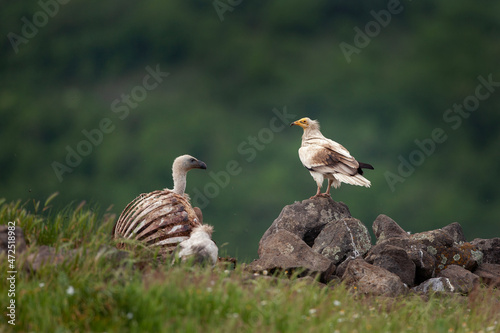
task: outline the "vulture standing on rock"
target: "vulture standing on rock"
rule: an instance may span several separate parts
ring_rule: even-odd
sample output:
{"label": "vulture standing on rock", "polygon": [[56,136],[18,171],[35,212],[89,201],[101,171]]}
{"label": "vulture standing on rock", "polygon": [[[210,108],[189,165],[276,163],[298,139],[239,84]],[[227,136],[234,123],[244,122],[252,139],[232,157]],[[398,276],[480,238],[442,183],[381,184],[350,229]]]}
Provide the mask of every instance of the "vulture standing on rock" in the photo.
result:
{"label": "vulture standing on rock", "polygon": [[[323,195],[330,196],[330,190],[332,185],[337,189],[342,182],[355,185],[370,187],[370,181],[363,177],[363,169],[374,169],[370,164],[358,162],[350,154],[348,150],[338,143],[323,136],[320,131],[319,122],[306,117],[289,124],[291,126],[296,125],[303,128],[302,144],[299,150],[299,157],[302,163],[310,172],[318,187],[315,197]],[[321,188],[324,178],[328,178],[328,186],[326,192],[321,195]]]}
{"label": "vulture standing on rock", "polygon": [[[174,185],[173,190],[165,189],[142,194],[128,204],[119,217],[113,229],[113,238],[117,239],[124,238],[137,240],[143,242],[150,248],[159,247],[159,254],[164,257],[171,254],[176,248],[178,244],[188,239],[193,231],[202,226],[202,219],[201,212],[197,207],[192,208],[189,196],[185,193],[187,172],[192,169],[206,169],[205,163],[189,155],[184,155],[175,159],[172,168]],[[116,245],[120,248],[125,246],[122,242]]]}

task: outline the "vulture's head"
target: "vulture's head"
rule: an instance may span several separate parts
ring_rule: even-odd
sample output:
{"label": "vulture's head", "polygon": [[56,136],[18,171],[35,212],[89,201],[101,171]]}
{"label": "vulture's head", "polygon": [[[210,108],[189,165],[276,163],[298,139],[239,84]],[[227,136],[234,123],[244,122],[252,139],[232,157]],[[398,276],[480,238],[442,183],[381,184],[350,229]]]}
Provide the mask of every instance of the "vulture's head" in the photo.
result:
{"label": "vulture's head", "polygon": [[307,116],[296,121],[291,123],[290,126],[291,126],[295,125],[303,128],[304,129],[311,128],[315,128],[319,129],[319,124],[316,120],[312,120],[309,118]]}
{"label": "vulture's head", "polygon": [[173,163],[172,169],[172,173],[174,185],[173,191],[179,195],[183,195],[186,187],[186,176],[188,171],[192,169],[206,169],[207,167],[205,163],[189,155],[183,155],[176,158]]}
{"label": "vulture's head", "polygon": [[174,161],[173,165],[173,169],[182,170],[186,172],[192,169],[205,169],[207,168],[206,164],[202,161],[197,159],[192,156],[188,155],[184,155],[177,157]]}

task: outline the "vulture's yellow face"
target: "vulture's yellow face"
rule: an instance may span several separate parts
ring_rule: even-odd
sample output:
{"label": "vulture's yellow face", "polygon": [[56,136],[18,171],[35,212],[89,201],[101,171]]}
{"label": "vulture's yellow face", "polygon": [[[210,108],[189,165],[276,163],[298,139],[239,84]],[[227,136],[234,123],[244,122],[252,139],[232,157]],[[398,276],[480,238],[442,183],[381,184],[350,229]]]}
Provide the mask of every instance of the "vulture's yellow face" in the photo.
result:
{"label": "vulture's yellow face", "polygon": [[290,126],[296,125],[301,127],[305,129],[306,128],[308,128],[311,124],[311,119],[306,117],[305,117],[291,123]]}

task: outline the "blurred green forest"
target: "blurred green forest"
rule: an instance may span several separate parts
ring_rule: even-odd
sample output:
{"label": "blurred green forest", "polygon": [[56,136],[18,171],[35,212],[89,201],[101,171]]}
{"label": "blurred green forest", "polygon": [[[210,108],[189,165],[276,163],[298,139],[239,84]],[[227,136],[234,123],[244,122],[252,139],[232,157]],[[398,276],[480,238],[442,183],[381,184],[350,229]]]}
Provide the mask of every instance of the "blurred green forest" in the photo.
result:
{"label": "blurred green forest", "polygon": [[[43,200],[55,191],[61,193],[54,202],[60,207],[85,200],[118,214],[137,194],[172,186],[171,165],[175,157],[188,153],[206,162],[209,170],[189,172],[187,190],[203,207],[205,222],[215,226],[214,238],[223,251],[246,262],[256,257],[259,239],[285,205],[311,197],[317,188],[297,156],[302,130],[284,123],[306,116],[320,121],[324,135],[344,145],[359,161],[373,164],[376,169],[365,174],[373,182],[370,189],[346,185],[333,192],[333,200],[346,202],[352,213],[369,228],[379,213],[387,214],[408,231],[418,232],[460,222],[468,239],[500,237],[499,205],[500,135],[500,2],[442,1],[295,1],[197,0],[149,1],[44,0],[1,2],[0,30],[3,37],[0,46],[0,196],[12,200]],[[447,139],[433,145],[428,142],[437,128]],[[412,171],[400,161],[417,164]],[[77,157],[67,157],[70,150],[82,153]],[[415,140],[428,144],[420,149]],[[463,105],[461,113],[452,108]]]}

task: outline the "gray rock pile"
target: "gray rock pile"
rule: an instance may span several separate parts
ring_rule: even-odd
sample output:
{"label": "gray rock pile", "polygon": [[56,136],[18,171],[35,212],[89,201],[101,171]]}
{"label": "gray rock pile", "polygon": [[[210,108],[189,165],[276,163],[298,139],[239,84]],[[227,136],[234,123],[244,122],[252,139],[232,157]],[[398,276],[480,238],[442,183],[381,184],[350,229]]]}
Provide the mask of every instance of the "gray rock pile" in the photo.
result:
{"label": "gray rock pile", "polygon": [[302,275],[319,275],[320,281],[326,283],[335,280],[340,280],[360,292],[375,295],[395,296],[409,292],[454,292],[466,294],[481,283],[491,286],[500,286],[500,238],[486,239],[476,239],[468,243],[460,225],[456,222],[439,229],[413,234],[409,234],[387,215],[378,215],[372,226],[376,240],[373,246],[368,230],[359,220],[352,217],[347,206],[325,197],[318,197],[286,206],[261,238],[258,251],[259,259],[253,261],[248,267],[253,272],[271,274],[278,272],[298,272]]}

